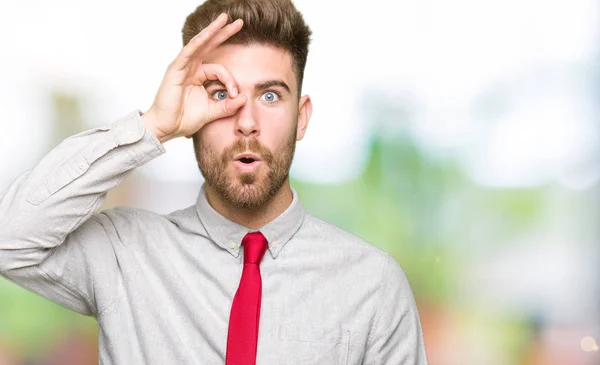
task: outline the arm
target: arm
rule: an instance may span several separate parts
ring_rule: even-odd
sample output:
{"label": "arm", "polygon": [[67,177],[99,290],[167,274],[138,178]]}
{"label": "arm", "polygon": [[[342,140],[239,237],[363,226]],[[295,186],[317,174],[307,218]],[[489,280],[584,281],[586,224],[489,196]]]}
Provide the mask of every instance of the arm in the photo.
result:
{"label": "arm", "polygon": [[[222,14],[188,43],[169,66],[150,109],[141,117],[137,111],[109,126],[89,130],[68,138],[53,150],[35,167],[21,176],[0,195],[0,274],[22,286],[65,306],[85,314],[98,314],[115,300],[108,294],[101,301],[94,295],[96,287],[102,285],[102,293],[109,293],[112,280],[120,269],[113,250],[120,242],[111,242],[107,230],[115,230],[113,223],[106,214],[93,214],[101,205],[107,191],[115,186],[132,170],[164,152],[161,143],[180,136],[190,137],[211,121],[233,115],[247,100],[245,95],[237,93],[237,82],[223,65],[205,64],[201,61],[219,45],[242,28],[241,19],[227,25],[228,17]],[[216,100],[208,96],[202,85],[209,79],[221,81],[232,97],[224,100]],[[110,216],[124,222],[136,220],[117,208]],[[119,232],[120,240],[127,240],[127,232]]]}
{"label": "arm", "polygon": [[406,277],[400,266],[390,255],[386,253],[386,257],[376,313],[368,339],[363,365],[380,365],[384,364],[395,365],[426,365],[427,362],[419,317],[413,295]]}
{"label": "arm", "polygon": [[89,220],[102,204],[107,191],[116,186],[135,168],[164,153],[164,149],[155,137],[147,131],[139,113],[136,111],[108,126],[88,130],[68,138],[56,147],[31,170],[18,177],[0,196],[0,274],[12,281],[53,301],[84,314],[97,313],[99,309],[94,297],[94,271],[111,268],[116,264],[111,244],[98,215]]}

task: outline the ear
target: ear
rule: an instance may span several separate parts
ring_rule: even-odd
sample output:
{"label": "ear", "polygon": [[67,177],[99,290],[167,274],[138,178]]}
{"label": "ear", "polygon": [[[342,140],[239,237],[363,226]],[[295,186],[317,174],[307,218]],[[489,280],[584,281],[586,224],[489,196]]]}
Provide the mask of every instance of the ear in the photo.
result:
{"label": "ear", "polygon": [[309,95],[305,95],[301,97],[299,102],[297,130],[297,141],[299,141],[303,138],[307,128],[310,118],[312,114],[312,103],[311,99]]}

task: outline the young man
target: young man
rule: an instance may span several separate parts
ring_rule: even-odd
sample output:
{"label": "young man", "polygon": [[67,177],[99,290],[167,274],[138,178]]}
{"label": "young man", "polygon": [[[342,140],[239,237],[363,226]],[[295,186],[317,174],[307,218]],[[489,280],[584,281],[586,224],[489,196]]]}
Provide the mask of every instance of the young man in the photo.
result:
{"label": "young man", "polygon": [[[426,364],[421,328],[413,296],[402,269],[391,256],[356,237],[305,212],[288,178],[296,141],[303,138],[312,112],[310,96],[300,94],[310,35],[302,17],[289,0],[208,0],[188,17],[183,28],[184,48],[169,66],[150,109],[142,114],[137,110],[110,125],[85,131],[63,141],[32,169],[19,177],[0,197],[0,272],[8,279],[51,300],[98,320],[100,364],[395,364],[414,365]],[[205,179],[194,206],[164,216],[137,209],[119,208],[97,213],[107,191],[116,186],[132,170],[165,152],[162,143],[180,136],[193,138],[198,164]]]}

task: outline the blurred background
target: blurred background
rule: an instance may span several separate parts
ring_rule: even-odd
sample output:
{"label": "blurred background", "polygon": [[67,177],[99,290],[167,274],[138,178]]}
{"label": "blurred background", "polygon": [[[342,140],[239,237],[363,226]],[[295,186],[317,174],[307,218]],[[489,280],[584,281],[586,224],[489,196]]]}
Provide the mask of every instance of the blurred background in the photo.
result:
{"label": "blurred background", "polygon": [[[418,304],[431,365],[600,365],[600,61],[600,4],[594,0],[372,0],[368,2],[295,0],[314,33],[302,90],[313,97],[314,113],[306,137],[298,145],[292,171],[292,182],[308,211],[355,234],[392,254],[406,271]],[[137,0],[107,0],[101,3],[70,0],[4,2],[0,14],[0,192],[66,137],[82,130],[111,122],[135,109],[148,110],[167,65],[181,48],[180,28],[200,1],[152,2]],[[97,364],[96,321],[66,310],[0,278],[0,365]],[[179,139],[166,143],[167,153],[132,173],[120,186],[109,193],[103,208],[128,205],[165,213],[194,204],[202,179],[195,163],[191,140]]]}

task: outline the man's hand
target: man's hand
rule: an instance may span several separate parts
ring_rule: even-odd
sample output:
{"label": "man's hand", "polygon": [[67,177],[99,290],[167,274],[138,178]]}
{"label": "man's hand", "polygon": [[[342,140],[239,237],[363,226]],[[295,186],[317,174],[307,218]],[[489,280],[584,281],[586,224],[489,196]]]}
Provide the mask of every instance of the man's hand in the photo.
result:
{"label": "man's hand", "polygon": [[[247,100],[246,96],[238,93],[238,86],[236,81],[230,73],[223,65],[215,64],[204,64],[203,60],[213,50],[242,28],[243,21],[239,19],[225,26],[228,18],[226,14],[222,14],[198,34],[184,47],[167,69],[153,103],[149,110],[142,116],[148,130],[152,133],[163,143],[171,139],[182,136],[190,137],[206,124],[214,120],[233,115]],[[230,97],[223,100],[216,100],[204,90],[203,83],[208,80],[218,80],[225,86]]]}

